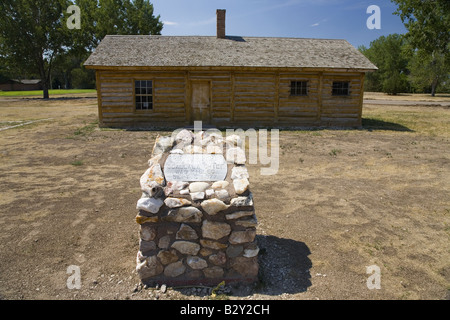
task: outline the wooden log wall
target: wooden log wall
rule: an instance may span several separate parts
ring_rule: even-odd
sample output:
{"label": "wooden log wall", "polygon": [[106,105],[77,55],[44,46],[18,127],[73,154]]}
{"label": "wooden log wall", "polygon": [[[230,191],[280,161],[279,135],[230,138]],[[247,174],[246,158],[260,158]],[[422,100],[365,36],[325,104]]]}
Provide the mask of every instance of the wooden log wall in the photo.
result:
{"label": "wooden log wall", "polygon": [[[97,78],[101,82],[97,86],[102,113],[102,123],[106,126],[131,126],[148,125],[163,126],[169,122],[182,125],[186,122],[185,78],[183,73],[162,73],[132,72],[100,71]],[[134,80],[153,80],[153,110],[135,110]]]}
{"label": "wooden log wall", "polygon": [[[278,123],[283,124],[312,125],[317,123],[320,112],[319,99],[319,74],[315,73],[306,74],[282,73],[280,75],[279,106],[278,117]],[[307,96],[291,96],[291,81],[307,81]]]}
{"label": "wooden log wall", "polygon": [[[323,73],[323,80],[321,118],[321,125],[326,126],[357,126],[361,125],[362,96],[363,94],[363,77],[359,74],[348,74],[344,75]],[[332,89],[333,81],[348,81],[350,93],[348,96],[332,96]]]}
{"label": "wooden log wall", "polygon": [[[289,126],[360,126],[361,116],[364,73],[290,72],[279,71],[273,72],[205,71],[139,71],[97,70],[97,86],[99,102],[99,113],[100,123],[104,126],[140,126],[177,127],[192,123],[191,114],[191,85],[193,81],[205,80],[210,82],[210,103],[211,124],[219,126],[237,125],[242,126],[248,125]],[[134,80],[153,80],[153,110],[135,110],[134,99]],[[350,96],[332,96],[332,81],[350,81]],[[291,81],[307,81],[307,96],[291,96]]]}
{"label": "wooden log wall", "polygon": [[233,122],[237,124],[243,123],[268,124],[273,123],[275,118],[276,88],[276,83],[275,74],[267,73],[236,73],[234,81],[234,117]]}

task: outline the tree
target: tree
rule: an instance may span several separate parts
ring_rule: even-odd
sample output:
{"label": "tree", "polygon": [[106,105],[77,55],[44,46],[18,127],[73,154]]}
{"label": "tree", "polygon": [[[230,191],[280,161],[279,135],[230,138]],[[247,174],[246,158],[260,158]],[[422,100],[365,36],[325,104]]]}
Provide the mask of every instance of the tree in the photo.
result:
{"label": "tree", "polygon": [[436,91],[441,89],[444,91],[444,87],[450,79],[450,64],[445,62],[445,57],[441,54],[436,53],[434,57],[426,54],[422,51],[416,50],[411,57],[408,67],[411,72],[409,77],[414,88],[422,92],[429,92]]}
{"label": "tree", "polygon": [[444,69],[448,68],[450,61],[449,53],[450,49],[450,1],[446,0],[422,1],[424,0],[390,0],[399,6],[395,14],[399,15],[401,19],[408,31],[406,36],[411,45],[420,52],[419,57],[424,59],[424,61],[430,61],[431,67],[427,69],[432,73],[430,78],[431,94],[433,97],[441,79],[442,69],[435,67],[439,65],[438,59],[443,56]]}
{"label": "tree", "polygon": [[73,69],[71,72],[71,76],[72,82],[73,87],[79,89],[94,89],[95,87],[95,71],[93,70],[85,69],[82,65],[81,67]]}
{"label": "tree", "polygon": [[408,63],[408,59],[406,53],[405,54],[406,44],[404,38],[398,34],[393,34],[386,36],[382,36],[370,43],[370,49],[363,46],[359,47],[359,49],[366,57],[378,67],[378,70],[367,75],[366,84],[366,90],[371,91],[381,91],[394,95],[400,92],[405,92],[409,86],[407,77],[408,71],[407,67]]}
{"label": "tree", "polygon": [[[153,7],[149,0],[6,0],[0,0],[0,58],[5,60],[14,69],[38,74],[42,81],[44,99],[49,99],[50,80],[55,63],[66,62],[75,57],[87,57],[103,38],[108,34],[160,34],[163,26],[159,16],[155,17]],[[67,20],[72,13],[67,13],[68,7],[74,4],[80,7],[81,29],[68,29]],[[58,73],[63,74],[65,78],[72,76],[72,69],[61,70],[59,67]],[[89,79],[78,71],[74,73],[78,80]],[[73,67],[68,63],[69,68],[80,68],[79,62]]]}
{"label": "tree", "polygon": [[[91,85],[93,81],[95,85],[95,72],[93,76],[91,72],[86,73],[86,77],[80,77],[82,73],[73,70],[80,70],[84,61],[88,58],[89,54],[88,52],[75,52],[71,51],[63,55],[60,55],[55,61],[55,66],[52,72],[52,84],[54,88],[62,88],[67,89],[72,88],[83,89],[88,87],[90,88],[94,88],[96,87]],[[77,75],[77,79],[75,82],[73,75]],[[86,83],[82,83],[82,81],[86,81]]]}
{"label": "tree", "polygon": [[0,36],[3,40],[3,44],[0,49],[2,50],[1,54],[13,65],[17,68],[24,69],[39,74],[43,88],[43,96],[45,100],[49,98],[48,90],[50,83],[50,76],[54,60],[58,55],[67,50],[66,48],[71,45],[71,38],[65,25],[64,13],[70,3],[68,0],[1,0],[0,5]]}
{"label": "tree", "polygon": [[160,20],[160,16],[154,16],[154,9],[149,0],[76,0],[75,3],[79,6],[82,13],[83,13],[81,33],[78,37],[77,45],[83,50],[92,51],[106,35],[157,35],[161,34],[163,24]]}
{"label": "tree", "polygon": [[4,41],[0,36],[0,81],[6,81],[10,79],[11,77],[11,72],[6,56],[2,55],[2,52],[5,50],[1,48],[4,48],[5,44],[4,45]]}
{"label": "tree", "polygon": [[371,47],[368,48],[363,45],[359,46],[358,50],[362,53],[373,63],[379,68],[377,71],[371,72],[366,73],[364,84],[364,90],[372,92],[382,92],[382,79],[381,81],[382,71],[380,70],[381,64],[381,60],[376,57],[378,56],[374,53],[376,49],[372,48],[373,42],[371,42]]}
{"label": "tree", "polygon": [[95,73],[91,70],[87,70],[82,66],[83,62],[87,59],[92,51],[106,35],[160,35],[164,24],[160,20],[160,16],[155,16],[153,6],[149,0],[76,0],[75,3],[79,6],[82,13],[82,28],[75,33],[74,45],[69,53],[72,57],[77,56],[79,60],[77,67],[65,71],[73,86],[79,88],[91,88],[95,83]]}
{"label": "tree", "polygon": [[78,88],[91,88],[95,82],[95,72],[85,69],[82,65],[93,50],[106,35],[125,35],[130,34],[151,35],[160,35],[164,24],[160,20],[160,16],[154,16],[154,9],[149,0],[76,0],[74,3],[79,7],[82,14],[81,29],[73,31],[73,45],[68,53],[68,57],[62,59],[65,63],[77,60],[76,64],[70,62],[70,67],[60,71],[59,74],[64,76],[64,80],[66,85],[72,85]]}

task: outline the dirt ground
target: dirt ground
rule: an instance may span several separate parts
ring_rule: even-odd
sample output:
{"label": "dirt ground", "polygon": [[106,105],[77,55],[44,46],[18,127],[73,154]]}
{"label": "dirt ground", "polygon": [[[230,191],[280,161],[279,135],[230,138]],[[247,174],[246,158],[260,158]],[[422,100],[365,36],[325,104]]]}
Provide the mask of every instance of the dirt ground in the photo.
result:
{"label": "dirt ground", "polygon": [[[308,130],[280,132],[280,165],[278,173],[272,176],[260,176],[260,165],[248,165],[258,221],[257,238],[260,248],[260,282],[254,286],[225,286],[219,298],[231,299],[450,299],[450,108],[414,105],[421,97],[402,96],[412,101],[410,106],[364,105],[362,130]],[[140,197],[139,178],[146,168],[155,137],[162,132],[98,129],[96,97],[91,94],[41,100],[37,98],[0,98],[0,299],[210,299],[211,288],[169,288],[165,293],[157,288],[142,288],[134,270],[138,245],[138,226],[135,221],[136,201]],[[81,289],[68,289],[68,266],[80,267]],[[380,289],[368,289],[367,266],[379,266]],[[450,97],[435,97],[447,101]]]}

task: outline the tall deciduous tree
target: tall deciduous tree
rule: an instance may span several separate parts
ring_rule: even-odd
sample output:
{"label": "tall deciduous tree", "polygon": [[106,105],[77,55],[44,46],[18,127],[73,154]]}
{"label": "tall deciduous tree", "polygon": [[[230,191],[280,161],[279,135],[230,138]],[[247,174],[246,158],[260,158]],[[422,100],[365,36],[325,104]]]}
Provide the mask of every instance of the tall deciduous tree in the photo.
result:
{"label": "tall deciduous tree", "polygon": [[48,91],[50,82],[50,76],[54,61],[57,56],[65,51],[72,44],[70,35],[65,24],[64,14],[70,4],[68,0],[2,0],[0,3],[0,36],[3,40],[3,44],[1,48],[3,56],[12,64],[23,70],[27,70],[31,73],[38,73],[42,82],[44,99],[48,99],[49,95]]}
{"label": "tall deciduous tree", "polygon": [[436,53],[432,56],[426,54],[422,51],[416,50],[411,57],[408,66],[411,72],[409,77],[414,88],[419,91],[428,92],[434,90],[444,89],[445,84],[448,84],[450,80],[450,63],[445,61],[446,58],[442,54]]}
{"label": "tall deciduous tree", "polygon": [[148,0],[76,0],[75,4],[79,6],[82,13],[82,26],[78,38],[77,45],[82,45],[90,51],[97,46],[100,41],[107,35],[160,35],[164,24],[160,20],[160,16],[155,16],[153,4]]}
{"label": "tall deciduous tree", "polygon": [[439,63],[440,57],[444,57],[445,68],[450,62],[449,54],[450,50],[450,0],[435,0],[431,1],[417,0],[390,0],[398,5],[398,9],[395,13],[399,15],[408,31],[406,35],[411,45],[419,51],[419,56],[424,58],[424,61],[430,61],[430,65],[429,72],[433,72],[430,82],[431,88],[431,95],[434,96],[441,77],[442,69],[436,68]]}
{"label": "tall deciduous tree", "polygon": [[[159,16],[155,17],[153,7],[149,0],[0,0],[0,58],[15,66],[15,70],[26,70],[30,73],[39,74],[44,88],[43,95],[45,99],[49,98],[50,79],[55,62],[60,62],[73,57],[86,57],[107,34],[160,34],[163,26]],[[69,29],[67,25],[67,19],[73,14],[67,10],[71,4],[76,4],[80,9],[81,29]],[[71,70],[67,70],[66,74],[71,74]],[[83,78],[79,73],[77,78]]]}
{"label": "tall deciduous tree", "polygon": [[372,73],[367,73],[366,89],[369,91],[382,91],[391,94],[396,94],[400,92],[405,92],[408,88],[408,81],[407,77],[408,71],[408,60],[407,56],[404,52],[406,48],[404,38],[398,34],[393,34],[386,36],[382,36],[371,42],[369,49],[362,46],[359,49],[364,55],[378,67],[378,70]]}

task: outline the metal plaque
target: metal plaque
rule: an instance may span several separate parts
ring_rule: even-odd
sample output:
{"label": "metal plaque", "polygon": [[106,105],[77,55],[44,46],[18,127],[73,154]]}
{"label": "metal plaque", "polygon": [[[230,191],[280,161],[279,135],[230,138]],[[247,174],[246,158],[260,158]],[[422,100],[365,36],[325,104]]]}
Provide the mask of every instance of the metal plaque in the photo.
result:
{"label": "metal plaque", "polygon": [[164,173],[166,181],[184,181],[188,182],[193,181],[214,181],[225,180],[227,173],[227,163],[223,155],[219,154],[170,154],[167,159],[164,165]]}

